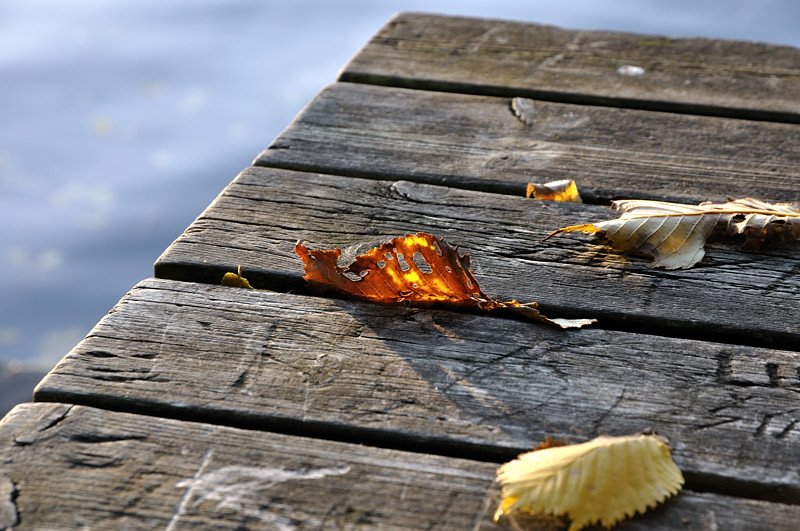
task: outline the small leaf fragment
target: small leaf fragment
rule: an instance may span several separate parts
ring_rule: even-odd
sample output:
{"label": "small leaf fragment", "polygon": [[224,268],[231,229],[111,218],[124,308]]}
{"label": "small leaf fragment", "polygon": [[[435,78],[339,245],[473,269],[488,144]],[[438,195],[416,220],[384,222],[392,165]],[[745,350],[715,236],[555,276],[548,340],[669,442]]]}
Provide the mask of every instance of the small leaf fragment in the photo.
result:
{"label": "small leaf fragment", "polygon": [[543,184],[529,183],[527,186],[526,197],[532,197],[536,199],[566,202],[583,203],[576,184],[574,180],[560,180],[550,182]]}
{"label": "small leaf fragment", "polygon": [[544,441],[533,448],[533,451],[537,451],[549,448],[561,447],[566,445],[564,442],[558,439],[552,439],[547,435]]}
{"label": "small leaf fragment", "polygon": [[242,275],[242,268],[240,264],[238,267],[238,274],[230,272],[226,273],[223,277],[221,285],[225,286],[236,287],[250,289],[255,289],[249,283]]}
{"label": "small leaf fragment", "polygon": [[539,312],[537,307],[537,303],[533,303],[521,304],[514,300],[507,302],[498,304],[512,312],[520,314],[531,320],[542,322],[565,329],[572,328],[580,328],[597,322],[597,319],[590,319],[580,318],[576,319],[550,318],[546,317]]}
{"label": "small leaf fragment", "polygon": [[521,304],[515,301],[503,302],[492,299],[482,292],[470,269],[470,256],[458,254],[458,250],[443,239],[421,232],[396,238],[357,257],[349,267],[343,268],[337,264],[342,250],[310,250],[298,241],[294,250],[304,263],[305,279],[313,286],[334,289],[353,298],[384,303],[401,303],[424,307],[473,308],[487,311],[505,309],[522,315],[530,319],[564,328],[580,327],[596,321],[592,319],[549,319],[539,313],[535,303]]}
{"label": "small leaf fragment", "polygon": [[602,436],[582,444],[546,448],[526,453],[500,467],[497,473],[497,480],[501,486],[501,503],[495,514],[495,521],[504,515],[519,511],[537,514],[566,515],[572,520],[569,531],[576,531],[597,522],[606,527],[611,527],[624,518],[642,513],[680,491],[684,482],[681,472],[672,460],[668,441],[661,436],[649,434],[639,434],[631,436],[613,437]]}

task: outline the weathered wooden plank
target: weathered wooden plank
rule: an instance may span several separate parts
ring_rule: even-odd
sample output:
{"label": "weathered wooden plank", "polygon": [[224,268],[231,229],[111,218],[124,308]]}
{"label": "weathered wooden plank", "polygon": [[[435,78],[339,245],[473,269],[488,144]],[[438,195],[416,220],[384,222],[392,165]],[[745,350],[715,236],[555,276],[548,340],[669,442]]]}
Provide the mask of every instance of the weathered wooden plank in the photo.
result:
{"label": "weathered wooden plank", "polygon": [[13,529],[289,529],[302,528],[355,529],[375,527],[387,529],[469,529],[482,520],[491,496],[494,464],[394,451],[312,439],[141,416],[70,405],[28,404],[16,408],[0,425],[0,473],[13,483],[16,494],[12,499],[18,514],[19,526]]}
{"label": "weathered wooden plank", "polygon": [[800,160],[800,126],[794,125],[535,101],[533,116],[524,124],[513,112],[510,99],[338,83],[323,90],[304,111],[253,163],[260,165],[380,179],[399,179],[524,195],[526,183],[574,178],[590,199],[625,198],[665,199],[683,202],[722,201],[729,197],[756,197],[767,201],[800,201],[800,179],[796,173]]}
{"label": "weathered wooden plank", "polygon": [[409,13],[397,15],[353,58],[340,74],[340,80],[437,90],[509,96],[524,96],[551,100],[796,122],[800,121],[800,50],[792,47],[726,40],[690,39],[600,31],[575,31],[527,23]]}
{"label": "weathered wooden plank", "polygon": [[595,329],[568,332],[527,322],[483,316],[152,279],[133,289],[37,387],[34,400],[80,403],[159,415],[400,447],[504,460],[550,436],[578,443],[603,433],[623,435],[651,427],[671,439],[676,461],[686,474],[691,488],[708,488],[774,500],[800,499],[800,398],[800,358],[791,352]]}
{"label": "weathered wooden plank", "polygon": [[[22,404],[0,423],[0,456],[4,465],[0,477],[0,526],[22,530],[51,528],[178,529],[303,529],[307,528],[354,529],[504,529],[489,520],[499,497],[493,482],[495,464],[397,451],[114,412],[61,404]],[[760,529],[768,522],[770,529],[791,529],[800,516],[800,507],[686,491],[656,510],[623,523],[620,529],[708,529],[713,523],[724,529]],[[564,520],[537,519],[534,529],[566,529]],[[530,521],[515,517],[517,523]]]}
{"label": "weathered wooden plank", "polygon": [[224,273],[242,265],[247,277],[264,287],[281,290],[302,289],[302,265],[292,249],[298,239],[322,248],[342,247],[351,258],[358,252],[402,234],[424,231],[443,237],[472,256],[472,267],[484,292],[502,300],[539,301],[547,312],[597,317],[610,326],[668,326],[670,334],[700,333],[707,337],[795,346],[800,344],[800,333],[793,319],[776,316],[797,314],[800,308],[800,245],[789,243],[756,253],[741,253],[734,242],[711,243],[704,262],[690,270],[667,271],[649,268],[649,260],[622,257],[593,242],[590,235],[568,234],[542,241],[555,228],[616,217],[603,206],[547,202],[405,182],[377,181],[262,168],[248,168],[156,262],[156,276],[181,280],[196,280],[218,283]]}

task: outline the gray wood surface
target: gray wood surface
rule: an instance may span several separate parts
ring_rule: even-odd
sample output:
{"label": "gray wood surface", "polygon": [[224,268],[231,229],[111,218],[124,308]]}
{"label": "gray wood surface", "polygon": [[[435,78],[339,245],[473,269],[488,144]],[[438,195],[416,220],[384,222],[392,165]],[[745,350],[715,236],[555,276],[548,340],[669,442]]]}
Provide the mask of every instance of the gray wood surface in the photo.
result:
{"label": "gray wood surface", "polygon": [[409,13],[396,16],[353,58],[340,74],[340,80],[457,92],[530,97],[564,101],[735,116],[800,122],[800,50],[790,47],[737,41],[675,38],[601,31],[576,31],[526,23]]}
{"label": "gray wood surface", "polygon": [[[496,464],[377,448],[114,412],[64,404],[23,404],[0,423],[0,528],[29,529],[418,529],[508,529],[490,521],[499,497],[493,482]],[[800,516],[800,507],[685,490],[659,508],[622,523],[620,528],[633,530],[706,529],[791,529]],[[534,520],[537,529],[565,530],[565,520],[542,518]],[[516,516],[510,520],[512,530],[532,520]]]}
{"label": "gray wood surface", "polygon": [[340,83],[325,88],[253,164],[381,179],[399,179],[524,195],[527,183],[574,178],[588,201],[598,201],[610,198],[641,198],[695,203],[749,197],[776,202],[800,201],[800,180],[796,172],[800,161],[800,126],[796,125],[534,101],[532,115],[525,124],[512,110],[512,99]]}
{"label": "gray wood surface", "polygon": [[796,315],[800,309],[800,243],[781,244],[758,253],[742,253],[734,241],[710,242],[705,260],[693,269],[670,271],[649,268],[649,260],[621,256],[594,242],[590,234],[563,234],[542,242],[543,238],[558,227],[617,217],[603,206],[551,202],[405,182],[378,181],[253,167],[244,171],[159,259],[155,267],[157,277],[218,283],[224,273],[243,265],[245,276],[257,286],[284,291],[302,289],[302,264],[293,251],[296,240],[306,240],[316,248],[344,248],[342,263],[375,245],[404,234],[425,231],[446,239],[471,255],[473,272],[485,294],[502,300],[539,301],[547,314],[564,313],[599,319],[603,325],[618,327],[669,327],[663,331],[671,335],[698,334],[702,337],[786,346],[800,344],[800,333],[793,319],[775,315]]}
{"label": "gray wood surface", "polygon": [[797,400],[800,384],[797,353],[594,329],[564,331],[539,324],[492,317],[153,279],[134,288],[37,387],[34,400],[79,403],[165,416],[348,440],[503,461],[549,437],[578,443],[601,434],[626,435],[651,427],[671,440],[676,461],[687,476],[689,486],[781,501],[800,497],[800,415]]}
{"label": "gray wood surface", "polygon": [[[62,529],[111,528],[118,529],[375,529],[477,529],[494,530],[508,528],[490,522],[499,495],[493,484],[495,464],[391,450],[128,414],[63,404],[23,404],[0,423],[0,456],[4,465],[0,475],[0,527],[13,526],[17,530],[55,528]],[[791,529],[800,516],[800,507],[685,490],[659,508],[622,523],[620,529],[729,529]],[[533,520],[537,529],[566,529],[565,520],[542,518]],[[531,519],[517,516],[510,519],[511,528],[531,523]]]}
{"label": "gray wood surface", "polygon": [[394,451],[333,442],[127,414],[69,405],[27,404],[17,407],[0,425],[0,494],[3,478],[8,478],[16,491],[12,501],[18,514],[19,529],[365,529],[469,529],[481,523],[493,497],[494,464]]}

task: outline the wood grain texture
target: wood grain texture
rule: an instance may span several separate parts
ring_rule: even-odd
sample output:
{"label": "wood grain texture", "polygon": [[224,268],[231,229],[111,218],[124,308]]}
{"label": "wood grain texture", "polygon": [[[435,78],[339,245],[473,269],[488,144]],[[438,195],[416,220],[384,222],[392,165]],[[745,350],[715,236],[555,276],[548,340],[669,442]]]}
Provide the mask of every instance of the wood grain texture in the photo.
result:
{"label": "wood grain texture", "polygon": [[512,111],[512,99],[338,83],[323,90],[298,117],[253,163],[260,165],[380,179],[398,179],[523,195],[527,183],[574,178],[586,199],[639,198],[684,202],[725,201],[729,198],[752,197],[775,202],[800,201],[800,180],[796,172],[800,161],[800,126],[794,125],[535,101],[525,123]]}
{"label": "wood grain texture", "polygon": [[245,276],[257,286],[284,291],[302,289],[302,264],[292,249],[297,240],[307,240],[316,248],[344,248],[343,265],[357,254],[399,235],[424,231],[444,238],[472,256],[472,269],[484,293],[499,300],[539,301],[547,314],[567,314],[593,318],[612,326],[665,327],[670,335],[690,334],[775,345],[800,345],[800,333],[793,318],[780,318],[800,312],[800,246],[795,242],[776,246],[759,253],[742,253],[735,242],[723,241],[709,245],[705,260],[693,269],[670,271],[649,268],[649,260],[616,255],[584,234],[566,234],[542,241],[555,228],[616,217],[606,207],[541,201],[406,182],[378,181],[251,167],[243,172],[159,259],[155,267],[157,277],[218,283],[224,273],[243,265]]}
{"label": "wood grain texture", "polygon": [[[0,502],[8,506],[9,513],[0,512],[0,524],[14,525],[16,530],[109,528],[118,529],[467,529],[498,530],[521,525],[541,530],[565,530],[565,519],[514,517],[499,525],[490,520],[500,495],[493,485],[495,464],[391,450],[106,411],[63,404],[21,404],[0,423],[0,453],[4,475],[0,475]],[[748,529],[792,529],[800,515],[800,507],[686,490],[656,509],[621,524],[620,530],[706,530],[714,525],[726,530]]]}
{"label": "wood grain texture", "polygon": [[67,405],[27,404],[17,407],[0,425],[0,460],[3,472],[15,486],[19,525],[14,529],[359,529],[469,529],[482,520],[491,499],[495,465],[318,440],[149,417]]}
{"label": "wood grain texture", "polygon": [[[526,23],[408,13],[395,16],[349,63],[340,74],[340,80],[469,93],[510,96],[522,96],[560,101],[654,109],[796,122],[800,121],[800,50],[792,47],[726,40],[692,39],[598,31],[576,31]],[[631,66],[643,69],[630,75],[618,69]]]}
{"label": "wood grain texture", "polygon": [[772,500],[800,499],[800,419],[800,359],[790,352],[594,329],[567,332],[538,324],[491,317],[152,279],[135,287],[37,387],[34,399],[94,405],[158,415],[400,447],[412,445],[425,452],[507,460],[549,436],[579,443],[601,434],[626,435],[651,427],[671,440],[676,461],[687,476],[690,488],[709,488]]}

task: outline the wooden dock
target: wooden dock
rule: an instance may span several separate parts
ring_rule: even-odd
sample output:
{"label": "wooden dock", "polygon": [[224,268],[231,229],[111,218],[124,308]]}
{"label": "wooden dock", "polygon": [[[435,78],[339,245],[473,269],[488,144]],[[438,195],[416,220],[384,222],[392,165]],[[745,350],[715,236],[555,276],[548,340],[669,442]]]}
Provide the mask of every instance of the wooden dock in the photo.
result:
{"label": "wooden dock", "polygon": [[[533,24],[403,13],[389,21],[300,114],[157,260],[154,277],[138,283],[38,385],[32,403],[17,406],[0,424],[0,529],[519,529],[565,529],[569,521],[550,518],[491,521],[500,496],[494,478],[496,467],[549,437],[573,443],[652,428],[668,438],[687,483],[678,497],[619,526],[624,529],[797,529],[800,513],[800,242],[744,254],[729,240],[710,241],[702,263],[687,270],[652,269],[646,259],[618,255],[582,233],[541,240],[556,228],[617,217],[607,208],[611,199],[638,198],[693,203],[751,196],[770,202],[800,202],[800,49],[752,43],[568,30]],[[566,331],[503,316],[375,304],[309,293],[294,246],[298,240],[353,255],[398,236],[422,231],[435,234],[469,253],[482,290],[500,300],[538,301],[547,316],[598,318],[590,328]],[[525,199],[526,183],[576,179],[584,205]],[[259,291],[220,286],[222,275],[238,268]]]}

